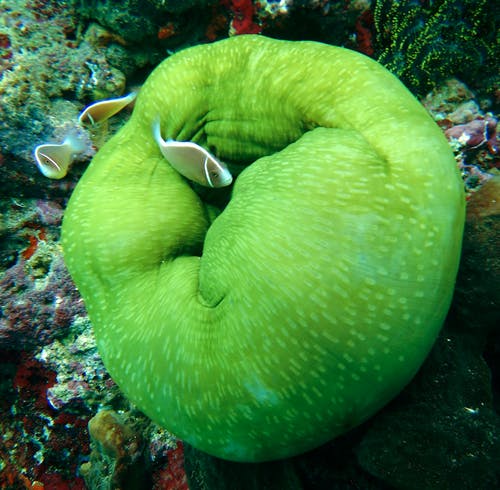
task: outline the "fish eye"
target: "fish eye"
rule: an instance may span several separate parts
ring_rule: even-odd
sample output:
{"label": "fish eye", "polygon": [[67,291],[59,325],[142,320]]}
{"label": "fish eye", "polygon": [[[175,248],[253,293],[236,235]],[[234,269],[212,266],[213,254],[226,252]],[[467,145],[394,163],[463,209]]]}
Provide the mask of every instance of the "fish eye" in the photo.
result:
{"label": "fish eye", "polygon": [[41,153],[40,154],[39,158],[41,163],[46,165],[55,167],[57,170],[61,170],[61,168],[54,159],[51,158],[45,154]]}

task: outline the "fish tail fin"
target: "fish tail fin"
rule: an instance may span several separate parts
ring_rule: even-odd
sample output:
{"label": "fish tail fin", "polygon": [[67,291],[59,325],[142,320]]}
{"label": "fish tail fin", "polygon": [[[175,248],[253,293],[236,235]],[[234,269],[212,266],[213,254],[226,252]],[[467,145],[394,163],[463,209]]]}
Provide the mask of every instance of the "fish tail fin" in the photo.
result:
{"label": "fish tail fin", "polygon": [[76,155],[84,152],[89,149],[91,145],[90,141],[86,135],[81,131],[75,129],[69,132],[66,136],[62,144],[68,147],[73,155]]}

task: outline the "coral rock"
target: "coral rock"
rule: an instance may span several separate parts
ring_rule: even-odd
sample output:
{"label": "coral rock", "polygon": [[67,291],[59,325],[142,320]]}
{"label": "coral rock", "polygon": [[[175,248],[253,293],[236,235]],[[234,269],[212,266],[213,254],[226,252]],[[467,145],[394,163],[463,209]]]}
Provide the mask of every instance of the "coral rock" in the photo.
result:
{"label": "coral rock", "polygon": [[89,423],[92,450],[89,462],[82,464],[81,472],[89,488],[102,490],[125,489],[129,490],[147,488],[146,465],[144,459],[144,444],[140,432],[123,416],[111,410],[102,410],[93,417]]}

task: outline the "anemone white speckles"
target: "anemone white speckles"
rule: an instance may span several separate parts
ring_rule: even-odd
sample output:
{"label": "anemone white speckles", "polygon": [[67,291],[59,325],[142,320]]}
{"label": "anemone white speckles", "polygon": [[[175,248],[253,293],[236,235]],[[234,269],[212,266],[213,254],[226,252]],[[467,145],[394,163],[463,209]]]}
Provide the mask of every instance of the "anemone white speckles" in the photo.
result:
{"label": "anemone white speckles", "polygon": [[348,363],[350,364],[354,363],[354,358],[348,352],[344,352],[342,355],[342,359]]}
{"label": "anemone white speckles", "polygon": [[381,254],[387,254],[391,251],[391,247],[388,247],[388,246],[381,243],[381,244],[378,245],[378,249]]}
{"label": "anemone white speckles", "polygon": [[386,335],[380,334],[382,333],[377,333],[375,336],[375,338],[381,342],[386,343],[391,339]]}
{"label": "anemone white speckles", "polygon": [[312,311],[309,316],[312,321],[317,324],[320,323],[321,319],[321,317],[316,311]]}
{"label": "anemone white speckles", "polygon": [[379,266],[376,271],[378,275],[384,276],[388,276],[389,272],[387,268],[383,266]]}
{"label": "anemone white speckles", "polygon": [[276,392],[268,388],[264,382],[257,377],[252,378],[244,381],[243,386],[253,398],[261,404],[266,405],[273,405],[279,403],[279,397]]}
{"label": "anemone white speckles", "polygon": [[310,357],[306,351],[301,351],[297,353],[298,358],[300,358],[303,362],[307,363],[310,359]]}
{"label": "anemone white speckles", "polygon": [[422,325],[422,318],[418,316],[416,316],[413,320],[413,324],[419,326],[417,325]]}
{"label": "anemone white speckles", "polygon": [[284,411],[284,417],[289,420],[292,420],[299,414],[298,410],[292,407],[288,408]]}
{"label": "anemone white speckles", "polygon": [[389,318],[394,315],[395,306],[393,305],[387,305],[381,310],[383,314],[384,315]]}
{"label": "anemone white speckles", "polygon": [[349,327],[355,326],[359,323],[358,322],[356,317],[345,317],[344,320],[345,325]]}
{"label": "anemone white speckles", "polygon": [[317,342],[315,342],[312,347],[316,354],[319,354],[319,359],[325,358],[323,357],[326,356],[328,352],[326,348],[323,347],[321,343]]}
{"label": "anemone white speckles", "polygon": [[367,351],[366,351],[369,356],[374,357],[377,355],[377,351],[371,346],[369,347],[368,347]]}
{"label": "anemone white speckles", "polygon": [[329,342],[333,345],[339,344],[340,343],[340,339],[335,335],[331,332],[327,331],[326,332],[322,332],[323,337]]}
{"label": "anemone white speckles", "polygon": [[315,404],[312,398],[308,395],[307,391],[303,391],[302,394],[302,398],[308,405],[312,406]]}
{"label": "anemone white speckles", "polygon": [[374,278],[370,277],[366,277],[364,281],[368,286],[375,286],[376,284],[376,282]]}

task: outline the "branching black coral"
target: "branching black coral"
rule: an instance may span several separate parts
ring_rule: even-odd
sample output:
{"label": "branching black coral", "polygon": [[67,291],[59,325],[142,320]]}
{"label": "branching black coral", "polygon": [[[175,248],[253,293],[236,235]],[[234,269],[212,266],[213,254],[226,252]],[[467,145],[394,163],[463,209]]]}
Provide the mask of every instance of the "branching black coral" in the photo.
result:
{"label": "branching black coral", "polygon": [[495,9],[495,3],[484,0],[421,0],[397,1],[377,0],[375,4],[374,15],[376,34],[376,46],[378,50],[378,60],[399,77],[416,93],[421,94],[430,89],[439,80],[453,76],[469,81],[477,75],[480,69],[487,74],[493,73],[495,61],[500,53],[495,39],[497,27],[498,13]]}

